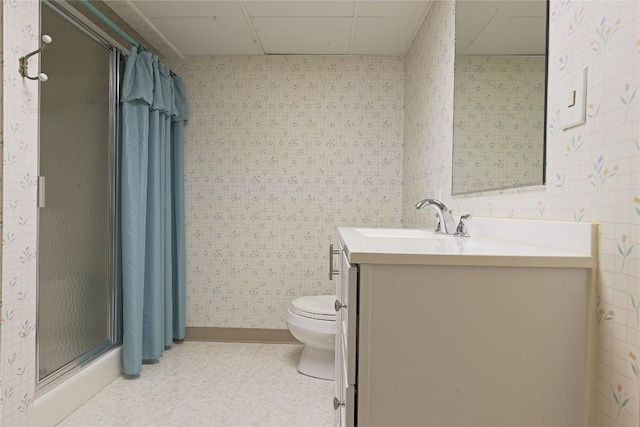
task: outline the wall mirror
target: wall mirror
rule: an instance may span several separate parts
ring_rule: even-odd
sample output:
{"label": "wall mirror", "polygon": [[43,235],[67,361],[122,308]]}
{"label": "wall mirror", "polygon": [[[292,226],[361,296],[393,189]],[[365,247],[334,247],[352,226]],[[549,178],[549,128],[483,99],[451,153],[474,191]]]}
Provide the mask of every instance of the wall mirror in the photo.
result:
{"label": "wall mirror", "polygon": [[547,44],[548,0],[456,0],[455,42],[454,111],[452,182],[452,195],[458,195],[493,190],[544,184]]}

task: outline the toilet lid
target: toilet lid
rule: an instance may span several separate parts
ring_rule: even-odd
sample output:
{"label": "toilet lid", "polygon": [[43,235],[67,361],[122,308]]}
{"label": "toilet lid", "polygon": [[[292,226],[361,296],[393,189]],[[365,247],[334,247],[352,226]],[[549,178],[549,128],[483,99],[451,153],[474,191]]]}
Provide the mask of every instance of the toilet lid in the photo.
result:
{"label": "toilet lid", "polygon": [[315,319],[328,320],[334,320],[336,315],[335,310],[335,301],[336,299],[334,295],[323,295],[319,296],[305,296],[297,298],[291,302],[291,311],[301,316]]}

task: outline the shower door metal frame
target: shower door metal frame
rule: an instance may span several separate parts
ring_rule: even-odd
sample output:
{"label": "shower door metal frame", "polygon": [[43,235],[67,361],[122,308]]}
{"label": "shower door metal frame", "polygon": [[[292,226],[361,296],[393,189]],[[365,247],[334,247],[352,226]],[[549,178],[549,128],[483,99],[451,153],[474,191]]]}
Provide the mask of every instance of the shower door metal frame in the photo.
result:
{"label": "shower door metal frame", "polygon": [[[77,11],[63,1],[45,0],[40,3],[41,7],[49,7],[100,45],[110,52],[109,67],[109,122],[108,177],[110,186],[109,197],[109,224],[108,297],[108,329],[107,340],[40,380],[40,350],[38,329],[36,326],[36,398],[62,382],[87,365],[110,350],[120,345],[122,341],[121,284],[119,245],[117,237],[119,233],[119,163],[120,119],[121,110],[119,101],[124,60],[124,54],[117,42],[93,29],[90,21],[84,22],[86,18],[79,15]],[[40,270],[39,263],[36,272],[37,294],[37,316],[40,308],[39,287]],[[42,18],[40,18],[40,29],[42,34]],[[40,159],[38,159],[38,171],[40,171]],[[37,150],[40,151],[40,137]],[[39,239],[36,253],[39,253]],[[38,219],[38,237],[40,224]],[[50,81],[46,84],[56,84]]]}

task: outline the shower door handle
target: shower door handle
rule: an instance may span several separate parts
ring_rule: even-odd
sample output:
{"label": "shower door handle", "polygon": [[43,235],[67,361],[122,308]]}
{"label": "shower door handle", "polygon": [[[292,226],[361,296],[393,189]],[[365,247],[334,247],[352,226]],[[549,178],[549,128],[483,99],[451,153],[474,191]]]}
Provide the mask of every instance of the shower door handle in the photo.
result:
{"label": "shower door handle", "polygon": [[45,192],[45,177],[43,176],[38,176],[37,183],[37,199],[38,197],[37,204],[38,208],[45,208],[45,199],[46,201]]}

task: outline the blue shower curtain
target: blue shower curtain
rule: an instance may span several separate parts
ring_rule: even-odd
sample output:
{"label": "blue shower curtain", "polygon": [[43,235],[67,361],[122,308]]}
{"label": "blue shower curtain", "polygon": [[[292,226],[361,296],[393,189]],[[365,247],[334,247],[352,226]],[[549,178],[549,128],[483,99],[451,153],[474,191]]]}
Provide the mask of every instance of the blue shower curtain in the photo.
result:
{"label": "blue shower curtain", "polygon": [[189,116],[181,79],[174,75],[149,52],[132,47],[126,63],[122,89],[121,222],[122,311],[123,317],[123,368],[126,375],[135,376],[140,373],[143,360],[156,361],[167,346],[171,345],[174,339],[183,339],[185,332],[185,277],[183,144],[184,124]]}

